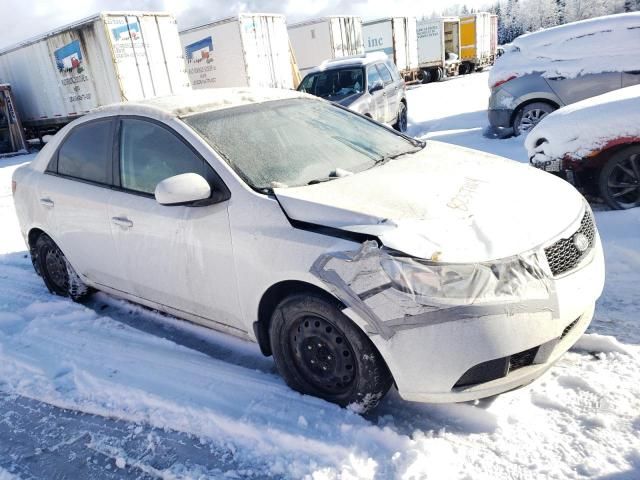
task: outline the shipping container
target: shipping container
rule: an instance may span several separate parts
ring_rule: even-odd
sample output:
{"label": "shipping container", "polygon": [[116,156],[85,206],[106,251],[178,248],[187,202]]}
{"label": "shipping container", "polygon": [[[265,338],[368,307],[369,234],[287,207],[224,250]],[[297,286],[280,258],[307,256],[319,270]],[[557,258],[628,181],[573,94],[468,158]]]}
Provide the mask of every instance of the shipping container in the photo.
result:
{"label": "shipping container", "polygon": [[349,16],[331,16],[289,25],[287,30],[300,72],[304,74],[324,61],[337,58],[364,54],[364,49],[361,17]]}
{"label": "shipping container", "polygon": [[423,82],[440,80],[446,76],[453,76],[458,75],[461,62],[460,57],[460,19],[456,17],[442,17],[417,20],[417,41],[419,66],[423,73]]}
{"label": "shipping container", "polygon": [[190,80],[194,89],[220,87],[264,87],[292,89],[294,85],[292,67],[286,23],[284,15],[244,13],[236,16],[182,31],[180,35]]}
{"label": "shipping container", "polygon": [[407,82],[416,81],[422,72],[418,67],[418,53],[415,17],[391,17],[365,22],[362,25],[365,53],[376,52],[384,52],[394,63]]}
{"label": "shipping container", "polygon": [[27,152],[27,146],[23,128],[19,117],[15,108],[15,104],[10,85],[6,84],[0,84],[0,157]]}
{"label": "shipping container", "polygon": [[493,14],[491,15],[490,36],[490,47],[491,63],[492,65],[497,57],[498,37],[498,15]]}
{"label": "shipping container", "polygon": [[461,73],[469,73],[473,71],[481,69],[492,64],[491,45],[491,14],[485,12],[482,12],[471,15],[460,17],[461,55],[462,64],[461,69]]}
{"label": "shipping container", "polygon": [[105,12],[93,16],[0,51],[0,79],[13,85],[17,109],[26,128],[39,134],[59,128],[74,118],[102,105],[124,101],[131,101],[177,93],[190,88],[174,17],[165,13],[135,12]]}

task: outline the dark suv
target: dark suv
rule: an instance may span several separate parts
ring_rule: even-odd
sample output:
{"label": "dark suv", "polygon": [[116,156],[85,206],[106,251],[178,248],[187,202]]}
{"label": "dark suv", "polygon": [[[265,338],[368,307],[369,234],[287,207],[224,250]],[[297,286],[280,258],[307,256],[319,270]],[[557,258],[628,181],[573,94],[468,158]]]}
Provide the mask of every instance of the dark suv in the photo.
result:
{"label": "dark suv", "polygon": [[396,129],[402,132],[406,131],[407,125],[407,111],[406,88],[405,83],[394,64],[385,54],[378,52],[351,57],[347,57],[326,61],[306,75],[298,87],[299,91],[318,96],[347,107],[352,110],[367,116],[379,122],[391,125]]}

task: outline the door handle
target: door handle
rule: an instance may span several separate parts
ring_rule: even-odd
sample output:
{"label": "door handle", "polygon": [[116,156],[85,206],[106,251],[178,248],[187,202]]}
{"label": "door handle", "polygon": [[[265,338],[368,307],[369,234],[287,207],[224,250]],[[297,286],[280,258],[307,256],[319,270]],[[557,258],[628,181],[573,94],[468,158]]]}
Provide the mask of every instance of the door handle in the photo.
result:
{"label": "door handle", "polygon": [[112,217],[112,222],[117,225],[125,229],[129,229],[133,226],[133,222],[128,219],[129,218],[123,217]]}
{"label": "door handle", "polygon": [[42,205],[47,208],[53,208],[54,206],[54,201],[49,198],[42,198],[39,200],[41,204]]}

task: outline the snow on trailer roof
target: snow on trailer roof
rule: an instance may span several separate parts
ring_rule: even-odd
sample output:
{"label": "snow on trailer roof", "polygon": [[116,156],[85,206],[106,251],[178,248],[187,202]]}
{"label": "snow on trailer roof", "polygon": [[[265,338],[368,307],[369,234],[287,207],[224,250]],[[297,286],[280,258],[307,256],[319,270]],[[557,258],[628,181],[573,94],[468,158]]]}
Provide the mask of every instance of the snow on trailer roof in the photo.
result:
{"label": "snow on trailer roof", "polygon": [[142,113],[146,111],[158,112],[173,117],[185,117],[189,115],[208,111],[225,109],[255,103],[296,98],[307,98],[317,100],[314,96],[292,90],[270,88],[217,88],[196,90],[182,94],[152,98],[135,102],[126,102],[109,105],[98,108],[93,112],[118,112],[125,113],[134,110]]}
{"label": "snow on trailer roof", "polygon": [[546,117],[530,132],[524,143],[530,156],[540,156],[555,160],[569,156],[574,159],[580,159],[597,153],[615,141],[622,140],[627,143],[640,141],[640,85],[634,85],[581,101],[557,110]]}
{"label": "snow on trailer roof", "polygon": [[356,15],[329,15],[331,16],[326,16],[313,19],[306,20],[290,24],[287,25],[287,28],[296,28],[308,25],[311,25],[324,22],[331,19],[336,18],[346,18],[361,19],[361,17]]}
{"label": "snow on trailer roof", "polygon": [[243,12],[233,16],[227,17],[209,22],[198,26],[190,27],[186,29],[178,31],[180,34],[192,32],[205,28],[219,25],[231,22],[236,21],[243,17],[279,17],[284,19],[286,17],[282,14],[268,13],[259,13]]}
{"label": "snow on trailer roof", "polygon": [[489,85],[493,86],[508,79],[538,72],[545,77],[563,76],[567,78],[574,78],[580,75],[607,72],[640,69],[640,12],[607,16],[571,23],[524,35],[515,39],[505,50],[505,54],[498,58],[489,75]]}
{"label": "snow on trailer roof", "polygon": [[154,11],[103,11],[51,30],[39,35],[31,37],[27,39],[4,48],[0,49],[0,55],[4,54],[29,45],[33,44],[42,40],[59,34],[91,23],[100,18],[108,15],[121,16],[173,16],[170,12],[162,11],[152,12]]}

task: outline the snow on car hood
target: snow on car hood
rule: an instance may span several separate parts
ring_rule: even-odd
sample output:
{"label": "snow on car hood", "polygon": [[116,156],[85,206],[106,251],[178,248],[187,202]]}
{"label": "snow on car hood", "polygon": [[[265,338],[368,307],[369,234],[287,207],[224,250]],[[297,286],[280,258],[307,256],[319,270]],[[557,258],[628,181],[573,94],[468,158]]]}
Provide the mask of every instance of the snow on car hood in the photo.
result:
{"label": "snow on car hood", "polygon": [[532,160],[559,159],[570,157],[577,160],[598,152],[613,142],[618,141],[630,143],[640,141],[640,85],[635,85],[584,100],[562,108],[545,117],[527,136],[525,143],[529,156]]}
{"label": "snow on car hood", "polygon": [[497,59],[489,74],[489,87],[512,78],[536,72],[540,73],[545,77],[559,77],[574,78],[580,75],[608,72],[636,70],[640,69],[640,12],[607,16],[571,23],[520,36],[505,48],[505,53]]}
{"label": "snow on car hood", "polygon": [[519,254],[541,245],[561,233],[580,217],[584,208],[582,196],[567,183],[549,174],[509,160],[470,149],[429,141],[422,151],[400,157],[385,164],[357,174],[310,186],[275,189],[274,193],[290,219],[377,236],[386,246],[416,257],[451,262],[484,262]]}

